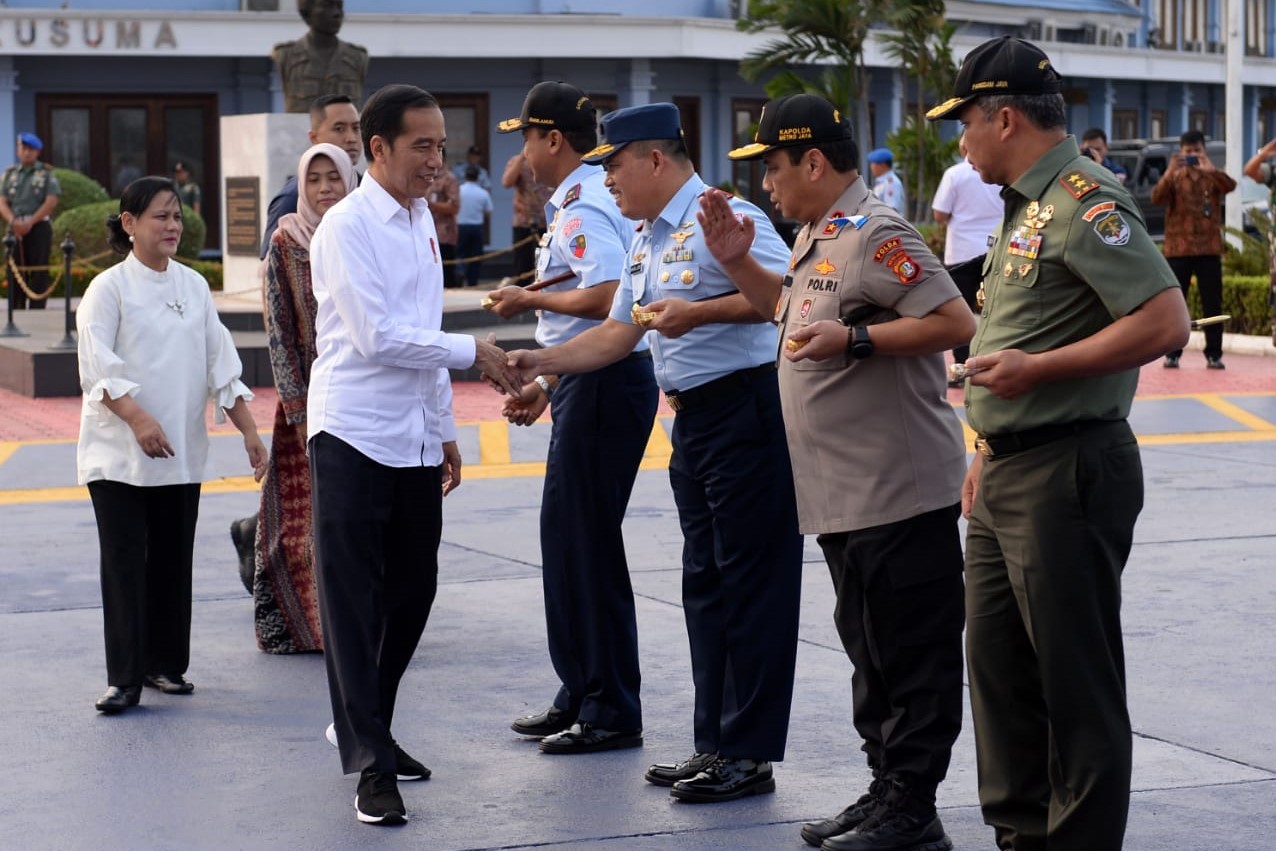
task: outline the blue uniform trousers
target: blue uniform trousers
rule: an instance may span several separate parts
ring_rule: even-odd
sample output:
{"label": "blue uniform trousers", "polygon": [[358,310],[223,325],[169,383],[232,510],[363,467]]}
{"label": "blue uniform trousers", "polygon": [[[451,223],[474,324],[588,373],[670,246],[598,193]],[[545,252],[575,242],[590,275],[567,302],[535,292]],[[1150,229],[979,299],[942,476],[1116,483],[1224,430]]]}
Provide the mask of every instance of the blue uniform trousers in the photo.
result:
{"label": "blue uniform trousers", "polygon": [[695,688],[694,738],[696,751],[757,760],[781,760],[784,756],[794,680],[803,547],[798,528],[793,481],[774,370],[739,372],[738,393],[678,411],[673,429],[670,479],[684,537],[683,560],[683,599]]}
{"label": "blue uniform trousers", "polygon": [[552,401],[553,424],[546,469],[541,514],[541,542],[548,643],[551,661],[562,685],[554,702],[557,708],[606,730],[633,731],[642,729],[636,616],[621,527],[636,475],[651,432],[658,398],[650,356],[643,352],[591,373],[563,376]]}

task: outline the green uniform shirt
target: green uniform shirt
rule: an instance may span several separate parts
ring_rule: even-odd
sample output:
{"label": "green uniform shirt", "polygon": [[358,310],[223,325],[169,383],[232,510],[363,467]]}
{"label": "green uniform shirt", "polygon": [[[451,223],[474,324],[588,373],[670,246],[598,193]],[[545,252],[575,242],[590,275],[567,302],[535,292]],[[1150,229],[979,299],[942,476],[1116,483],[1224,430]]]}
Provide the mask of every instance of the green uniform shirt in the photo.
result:
{"label": "green uniform shirt", "polygon": [[187,181],[189,182],[176,184],[180,201],[184,205],[193,208],[202,201],[202,195],[199,185],[192,181]]}
{"label": "green uniform shirt", "polygon": [[[1043,156],[1016,181],[1002,190],[1005,212],[1002,226],[984,264],[983,280],[985,299],[980,325],[971,345],[972,356],[1015,348],[1032,354],[1055,349],[1088,338],[1165,290],[1179,285],[1155,243],[1151,240],[1136,204],[1108,170],[1080,154],[1074,137],[1068,136]],[[1013,400],[999,399],[983,387],[969,385],[965,393],[968,423],[980,435],[1005,435],[1046,425],[1088,420],[1118,420],[1127,418],[1138,379],[1137,368],[1096,377],[1077,378],[1044,384]]]}
{"label": "green uniform shirt", "polygon": [[60,184],[52,170],[43,163],[37,161],[32,167],[16,165],[8,167],[0,179],[0,189],[16,217],[30,216],[36,212],[48,195],[61,196]]}

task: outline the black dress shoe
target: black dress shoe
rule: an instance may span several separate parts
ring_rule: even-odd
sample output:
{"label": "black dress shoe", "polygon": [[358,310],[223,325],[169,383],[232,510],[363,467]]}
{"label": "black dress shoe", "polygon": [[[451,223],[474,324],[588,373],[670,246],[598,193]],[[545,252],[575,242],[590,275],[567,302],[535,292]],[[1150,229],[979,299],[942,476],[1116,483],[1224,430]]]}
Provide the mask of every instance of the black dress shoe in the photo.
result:
{"label": "black dress shoe", "polygon": [[912,814],[888,804],[880,808],[856,829],[824,840],[821,846],[822,851],[915,851],[949,851],[953,847],[951,839],[947,836],[938,815],[933,813],[926,817]]}
{"label": "black dress shoe", "polygon": [[181,674],[149,674],[144,676],[144,684],[149,687],[155,688],[166,694],[175,695],[188,695],[194,691],[194,684],[185,680]]}
{"label": "black dress shoe", "polygon": [[1206,365],[1207,369],[1222,370],[1226,368],[1220,357],[1214,356],[1206,356]]}
{"label": "black dress shoe", "polygon": [[685,761],[677,763],[659,763],[651,765],[644,776],[647,782],[660,786],[670,786],[679,781],[693,778],[700,772],[709,767],[717,758],[716,754],[698,752]]}
{"label": "black dress shoe", "polygon": [[1164,358],[1163,367],[1169,369],[1177,369],[1180,365],[1180,356],[1168,355]]}
{"label": "black dress shoe", "polygon": [[638,747],[643,744],[642,731],[610,731],[595,727],[587,722],[578,722],[566,730],[543,738],[539,746],[541,751],[548,754],[568,754],[589,753]]}
{"label": "black dress shoe", "polygon": [[773,792],[776,787],[770,762],[719,757],[707,768],[693,778],[676,782],[669,793],[678,800],[697,803],[709,803],[734,800],[745,796]]}
{"label": "black dress shoe", "polygon": [[255,538],[258,520],[258,514],[247,517],[231,522],[230,531],[233,544],[237,552],[241,582],[249,593],[253,593],[253,586],[255,574]]}
{"label": "black dress shoe", "polygon": [[801,830],[801,835],[804,841],[813,846],[820,847],[825,839],[853,830],[866,821],[883,802],[888,787],[885,781],[875,778],[870,784],[868,792],[837,815],[831,818],[804,824]]}
{"label": "black dress shoe", "polygon": [[541,738],[569,729],[575,721],[575,717],[556,707],[552,706],[541,713],[526,716],[516,719],[511,725],[512,730],[521,735]]}
{"label": "black dress shoe", "polygon": [[141,686],[129,686],[123,687],[111,686],[106,691],[95,703],[95,708],[99,711],[106,714],[115,714],[137,705],[140,701]]}

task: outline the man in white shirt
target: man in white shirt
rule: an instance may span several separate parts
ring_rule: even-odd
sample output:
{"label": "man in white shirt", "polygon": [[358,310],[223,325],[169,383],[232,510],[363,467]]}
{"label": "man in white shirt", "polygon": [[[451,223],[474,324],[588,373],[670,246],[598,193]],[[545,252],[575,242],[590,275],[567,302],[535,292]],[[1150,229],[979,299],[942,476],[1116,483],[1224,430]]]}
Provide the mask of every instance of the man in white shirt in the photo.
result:
{"label": "man in white shirt", "polygon": [[[946,226],[944,264],[972,312],[980,314],[977,294],[982,280],[982,267],[989,239],[1001,226],[1004,204],[1000,196],[1001,186],[984,182],[966,158],[966,147],[963,139],[959,144],[960,161],[945,171],[932,202],[933,215],[937,223]],[[954,362],[963,364],[969,353],[969,346],[964,344],[953,349]],[[953,380],[949,386],[963,386],[964,380]]]}
{"label": "man in white shirt", "polygon": [[345,773],[361,772],[355,804],[359,822],[399,825],[407,818],[396,780],[426,780],[430,771],[405,753],[390,734],[397,688],[424,628],[436,590],[442,497],[460,485],[461,470],[448,369],[477,366],[515,394],[522,386],[509,380],[502,350],[469,336],[442,332],[442,266],[432,217],[424,199],[444,163],[445,125],[435,97],[414,86],[392,85],[379,90],[366,103],[362,117],[362,139],[369,167],[361,186],[326,213],[312,240],[310,256],[317,308],[317,358],[312,369],[308,408],[318,591],[334,724]]}

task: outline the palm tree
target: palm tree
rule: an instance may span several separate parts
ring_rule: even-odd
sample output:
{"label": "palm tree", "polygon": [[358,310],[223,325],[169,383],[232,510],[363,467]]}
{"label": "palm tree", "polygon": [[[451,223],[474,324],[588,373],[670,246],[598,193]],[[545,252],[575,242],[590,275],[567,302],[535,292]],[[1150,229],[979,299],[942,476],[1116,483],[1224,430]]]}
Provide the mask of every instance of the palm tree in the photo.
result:
{"label": "palm tree", "polygon": [[[741,62],[741,75],[754,82],[769,71],[781,70],[765,87],[768,95],[773,98],[800,92],[818,93],[844,108],[854,119],[855,135],[864,145],[869,138],[868,109],[863,50],[871,26],[886,19],[887,9],[894,4],[908,4],[909,0],[821,0],[749,0],[747,16],[737,23],[740,29],[749,32],[760,32],[774,27],[783,30],[783,36],[748,54]],[[789,65],[829,64],[815,80],[808,80],[790,70]]]}

